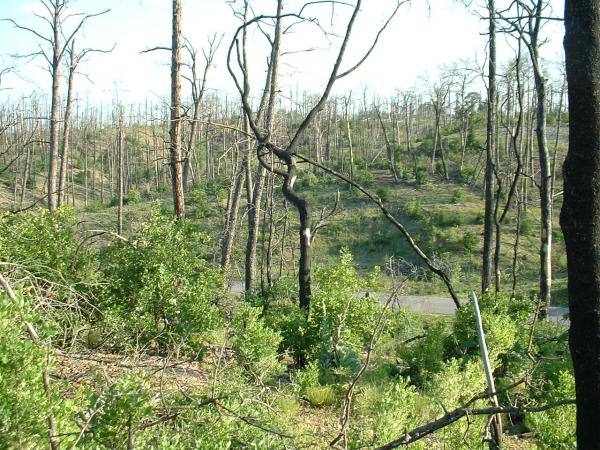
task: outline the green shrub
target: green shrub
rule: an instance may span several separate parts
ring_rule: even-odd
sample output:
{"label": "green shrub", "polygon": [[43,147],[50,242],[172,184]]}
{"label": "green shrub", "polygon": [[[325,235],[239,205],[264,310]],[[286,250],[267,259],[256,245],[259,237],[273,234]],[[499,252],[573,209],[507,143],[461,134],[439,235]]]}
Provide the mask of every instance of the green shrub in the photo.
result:
{"label": "green shrub", "polygon": [[478,211],[475,216],[474,220],[475,224],[483,225],[485,221],[485,215],[484,211]]}
{"label": "green shrub", "polygon": [[381,306],[378,299],[371,297],[357,298],[355,294],[362,290],[373,290],[379,271],[374,271],[368,280],[364,281],[360,279],[354,266],[351,254],[346,250],[342,250],[340,263],[326,270],[317,270],[315,274],[317,288],[312,298],[312,304],[308,324],[308,334],[313,336],[311,340],[313,344],[307,351],[309,358],[318,358],[322,368],[340,369],[342,373],[347,370],[354,371],[358,368],[358,354],[369,341]]}
{"label": "green shrub", "polygon": [[19,214],[5,213],[0,215],[0,260],[23,265],[31,274],[43,279],[58,282],[71,283],[76,286],[83,282],[93,282],[96,278],[93,263],[93,255],[80,245],[77,233],[77,220],[72,209],[68,208],[62,208],[53,213],[45,209],[39,209],[31,213]]}
{"label": "green shrub", "polygon": [[[46,443],[47,428],[46,419],[50,409],[42,384],[42,373],[47,368],[45,348],[23,337],[26,333],[26,322],[36,323],[37,319],[31,312],[31,308],[27,301],[19,296],[16,302],[10,300],[4,291],[0,287],[0,448],[43,448]],[[18,292],[17,286],[13,287]]]}
{"label": "green shrub", "polygon": [[452,193],[452,203],[456,204],[461,202],[464,201],[465,195],[464,197],[464,192],[462,189],[456,188],[458,189],[454,189]]}
{"label": "green shrub", "polygon": [[417,340],[407,345],[401,345],[397,352],[407,366],[405,372],[416,384],[422,384],[433,374],[441,370],[444,363],[445,353],[445,343],[449,335],[447,327],[443,320],[439,319],[428,325],[424,331],[425,337]]}
{"label": "green shrub", "polygon": [[330,386],[322,386],[312,386],[307,388],[304,395],[308,401],[312,406],[318,407],[322,407],[332,405],[336,400],[336,394],[334,388]]}
{"label": "green shrub", "polygon": [[353,439],[359,439],[364,446],[372,447],[386,444],[399,437],[400,431],[407,430],[412,428],[418,425],[419,418],[416,414],[417,404],[420,396],[415,387],[411,385],[409,379],[401,377],[392,383],[379,392],[367,407],[369,415],[372,417],[372,437],[365,439],[365,437],[353,437]]}
{"label": "green shrub", "polygon": [[260,317],[261,309],[243,303],[236,311],[233,323],[233,332],[232,345],[235,357],[248,374],[262,382],[262,381],[275,375],[281,371],[281,365],[278,360],[278,347],[281,341],[279,333],[267,327]]}
{"label": "green shrub", "polygon": [[390,189],[386,187],[381,187],[376,190],[376,194],[380,199],[382,202],[386,203],[390,201],[392,196],[392,193]]}
{"label": "green shrub", "polygon": [[371,171],[364,169],[359,169],[355,171],[353,179],[359,184],[366,188],[371,187],[375,181],[375,177]]}
{"label": "green shrub", "polygon": [[298,178],[296,182],[295,187],[299,190],[301,190],[314,187],[319,184],[319,179],[314,173],[310,172],[303,172]]}
{"label": "green shrub", "polygon": [[421,220],[426,217],[427,213],[423,208],[420,203],[418,199],[414,199],[407,202],[404,208],[405,211],[408,216],[416,220]]}
{"label": "green shrub", "polygon": [[441,209],[443,210],[438,210],[435,214],[435,220],[439,226],[445,227],[462,225],[464,223],[464,219],[460,212],[452,210],[447,210]]}
{"label": "green shrub", "polygon": [[205,218],[214,216],[216,212],[215,208],[210,203],[207,195],[206,188],[199,186],[193,188],[186,196],[186,203],[190,206],[195,208],[193,214],[195,218]]}
{"label": "green shrub", "polygon": [[462,243],[463,241],[463,246],[466,252],[470,254],[475,252],[480,243],[480,238],[476,233],[471,231],[467,231],[463,236]]}
{"label": "green shrub", "polygon": [[522,214],[520,220],[520,225],[519,229],[521,234],[524,235],[531,235],[535,230],[535,224],[533,220],[530,215],[526,214]]}
{"label": "green shrub", "polygon": [[428,171],[426,167],[421,165],[420,165],[416,167],[414,175],[415,175],[416,183],[418,185],[423,185],[427,183],[428,179]]}
{"label": "green shrub", "polygon": [[301,392],[305,392],[308,388],[318,386],[319,382],[320,373],[318,365],[314,360],[301,369],[296,372],[295,376],[295,380]]}
{"label": "green shrub", "polygon": [[90,418],[90,428],[95,432],[84,434],[81,443],[83,448],[122,448],[123,443],[128,441],[130,430],[139,426],[143,420],[151,418],[152,408],[158,401],[152,394],[149,383],[145,374],[126,371],[114,382],[109,382],[108,378],[96,376],[96,389],[87,388],[87,395],[88,407],[95,412]]}
{"label": "green shrub", "polygon": [[[576,448],[575,419],[576,412],[575,405],[567,405],[537,413],[530,413],[526,415],[526,423],[528,427],[538,432],[537,439],[541,449],[572,449]],[[560,371],[556,382],[551,383],[547,393],[544,397],[542,402],[543,404],[564,399],[575,397],[575,384],[573,374],[567,371]]]}
{"label": "green shrub", "polygon": [[130,189],[127,195],[127,203],[130,203],[135,204],[140,202],[141,200],[141,195],[140,191],[134,188],[133,188],[131,189]]}
{"label": "green shrub", "polygon": [[[194,231],[187,222],[178,221],[171,217],[155,213],[149,222],[143,225],[140,231],[128,242],[115,242],[104,250],[102,257],[102,271],[106,281],[105,287],[99,294],[104,312],[103,324],[109,328],[117,327],[132,340],[143,344],[153,342],[164,348],[167,343],[183,343],[187,347],[195,347],[204,331],[210,330],[220,322],[220,314],[214,302],[222,295],[222,277],[218,270],[210,267],[205,258],[210,249],[208,236]],[[112,343],[118,346],[128,341],[121,339]]]}
{"label": "green shrub", "polygon": [[[518,343],[523,343],[525,339],[529,325],[529,317],[532,311],[532,303],[525,299],[516,300],[504,294],[485,294],[478,300],[485,337],[492,363],[497,367],[500,363],[500,358],[513,350]],[[473,307],[469,305],[460,309],[457,314],[454,329],[454,334],[457,344],[459,353],[477,355],[479,351],[479,346]]]}

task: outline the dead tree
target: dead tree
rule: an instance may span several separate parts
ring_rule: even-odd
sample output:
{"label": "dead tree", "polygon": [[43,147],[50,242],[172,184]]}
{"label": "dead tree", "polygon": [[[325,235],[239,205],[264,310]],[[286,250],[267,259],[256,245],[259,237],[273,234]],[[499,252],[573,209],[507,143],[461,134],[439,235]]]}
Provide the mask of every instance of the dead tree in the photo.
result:
{"label": "dead tree", "polygon": [[181,148],[181,80],[180,74],[181,64],[181,0],[173,0],[172,5],[172,36],[171,59],[171,103],[170,126],[170,157],[169,162],[171,170],[171,176],[174,210],[175,214],[178,219],[184,218],[185,212],[183,185],[182,179]]}
{"label": "dead tree", "polygon": [[[49,151],[47,189],[48,209],[54,211],[57,206],[57,180],[59,133],[59,112],[61,65],[64,57],[73,40],[88,19],[108,13],[108,9],[98,13],[81,15],[71,13],[68,8],[72,0],[39,0],[45,11],[44,15],[37,15],[50,27],[49,33],[39,32],[32,28],[23,26],[11,19],[7,19],[18,29],[30,32],[50,47],[50,52],[42,48],[36,52],[22,56],[29,57],[42,56],[48,64],[48,70],[52,78],[51,98]],[[79,20],[71,30],[67,30],[65,23],[72,18],[79,18]]]}
{"label": "dead tree", "polygon": [[551,185],[552,181],[551,164],[546,137],[547,93],[546,78],[541,65],[541,59],[539,53],[540,43],[540,32],[543,25],[550,18],[543,15],[549,4],[547,0],[517,0],[511,4],[510,9],[498,12],[498,16],[506,25],[508,30],[514,32],[521,38],[529,53],[533,71],[536,96],[536,127],[535,132],[537,141],[540,176],[538,186],[540,197],[541,222],[540,247],[540,288],[539,297],[545,303],[540,315],[544,318],[551,301],[552,270],[551,263],[552,225],[552,192]]}
{"label": "dead tree", "polygon": [[600,57],[600,6],[596,0],[567,0],[565,6],[565,48],[569,114],[569,150],[563,167],[564,185],[564,200],[560,218],[567,250],[568,288],[570,319],[569,342],[574,370],[576,395],[577,449],[590,450],[597,448],[600,441],[600,429],[597,419],[600,415],[600,193],[598,186],[600,171],[600,75],[598,68]]}
{"label": "dead tree", "polygon": [[194,155],[195,148],[198,135],[202,106],[202,101],[206,90],[208,74],[213,65],[214,56],[220,45],[222,37],[217,40],[217,35],[213,35],[208,41],[208,50],[202,50],[204,61],[204,68],[201,77],[198,73],[198,52],[189,41],[185,40],[184,47],[188,53],[190,61],[186,64],[190,70],[190,76],[183,76],[189,83],[191,87],[192,101],[192,115],[187,145],[185,150],[182,180],[184,190],[188,191],[190,173],[192,170],[192,159]]}
{"label": "dead tree", "polygon": [[[300,251],[298,277],[300,306],[308,313],[310,307],[312,276],[310,204],[293,189],[298,175],[295,152],[300,143],[300,139],[319,111],[323,109],[331,92],[335,81],[350,74],[366,60],[375,46],[379,37],[399,8],[401,3],[397,4],[396,8],[377,35],[373,44],[360,61],[346,71],[339,72],[352,30],[362,2],[358,0],[353,8],[340,48],[326,86],[319,100],[306,115],[286,145],[280,146],[274,143],[269,128],[264,132],[256,119],[249,102],[249,87],[246,67],[239,63],[241,58],[238,39],[239,33],[251,25],[266,19],[275,20],[275,36],[272,43],[272,56],[269,64],[271,81],[268,111],[273,110],[276,93],[276,79],[280,56],[282,22],[285,17],[293,17],[304,20],[303,7],[299,13],[282,14],[282,0],[278,0],[278,12],[276,16],[257,16],[247,21],[236,31],[228,52],[228,68],[241,97],[243,108],[253,134],[257,141],[257,156],[261,166],[283,178],[282,190],[285,197],[298,211],[300,224],[299,231]],[[237,55],[238,66],[242,73],[242,79],[233,71],[232,62],[234,51]],[[267,113],[267,118],[273,116]],[[274,160],[273,165],[268,160]]]}

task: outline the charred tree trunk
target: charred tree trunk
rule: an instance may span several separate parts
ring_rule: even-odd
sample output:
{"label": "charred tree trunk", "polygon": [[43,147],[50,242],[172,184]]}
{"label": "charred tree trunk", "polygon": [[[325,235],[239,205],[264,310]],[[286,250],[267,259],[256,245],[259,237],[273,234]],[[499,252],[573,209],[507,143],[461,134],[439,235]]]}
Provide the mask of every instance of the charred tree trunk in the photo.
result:
{"label": "charred tree trunk", "polygon": [[568,286],[570,321],[569,339],[575,377],[577,416],[577,449],[592,450],[597,448],[600,441],[600,428],[597,421],[600,416],[600,190],[599,186],[600,170],[600,73],[600,4],[594,0],[567,0],[565,7],[565,46],[569,107],[569,150],[564,165],[564,201],[561,213],[561,226],[565,237],[568,267]]}
{"label": "charred tree trunk", "polygon": [[495,129],[496,105],[496,25],[494,17],[495,15],[495,0],[488,0],[489,30],[488,93],[487,126],[487,132],[486,155],[484,196],[485,201],[484,222],[484,236],[482,262],[482,292],[486,292],[490,288],[492,281],[493,257],[494,196],[494,161],[496,137]]}

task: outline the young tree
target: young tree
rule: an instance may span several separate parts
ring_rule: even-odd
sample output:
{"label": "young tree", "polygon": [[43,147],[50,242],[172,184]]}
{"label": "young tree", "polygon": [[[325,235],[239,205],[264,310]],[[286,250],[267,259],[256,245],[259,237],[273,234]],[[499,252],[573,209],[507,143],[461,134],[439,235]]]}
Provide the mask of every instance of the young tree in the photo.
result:
{"label": "young tree", "polygon": [[600,441],[600,428],[597,421],[600,416],[600,184],[600,74],[598,67],[600,60],[600,5],[597,0],[565,0],[565,46],[569,109],[569,150],[563,167],[564,185],[564,200],[560,218],[567,250],[568,286],[570,321],[569,339],[575,377],[577,413],[577,448],[583,450],[597,449]]}

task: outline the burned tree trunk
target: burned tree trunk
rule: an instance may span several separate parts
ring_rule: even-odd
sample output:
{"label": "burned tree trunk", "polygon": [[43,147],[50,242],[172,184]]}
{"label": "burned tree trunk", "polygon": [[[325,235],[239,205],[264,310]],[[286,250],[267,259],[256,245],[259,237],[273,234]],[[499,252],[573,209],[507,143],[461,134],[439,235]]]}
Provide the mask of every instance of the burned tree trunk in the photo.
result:
{"label": "burned tree trunk", "polygon": [[567,0],[565,8],[565,48],[569,106],[569,150],[564,165],[564,200],[560,219],[567,249],[568,285],[570,320],[569,341],[575,376],[577,416],[577,448],[584,450],[596,449],[600,440],[600,428],[597,421],[600,415],[600,183],[600,86],[600,6],[596,0]]}

